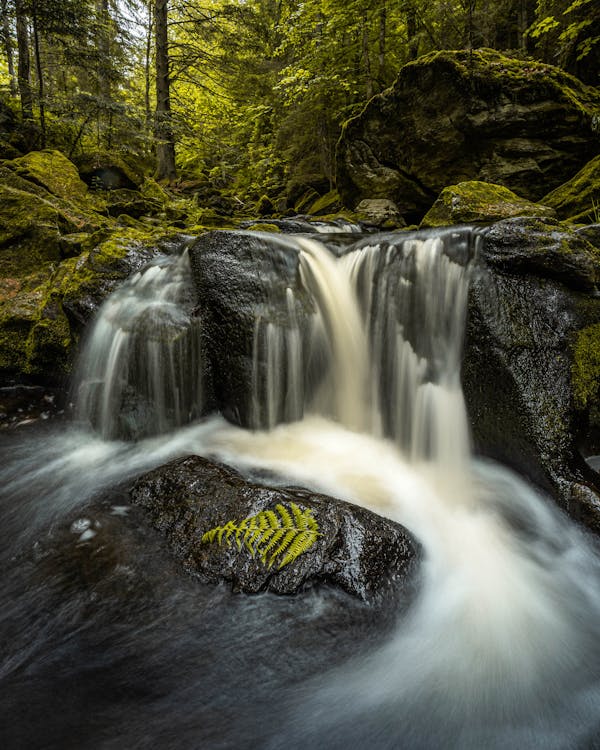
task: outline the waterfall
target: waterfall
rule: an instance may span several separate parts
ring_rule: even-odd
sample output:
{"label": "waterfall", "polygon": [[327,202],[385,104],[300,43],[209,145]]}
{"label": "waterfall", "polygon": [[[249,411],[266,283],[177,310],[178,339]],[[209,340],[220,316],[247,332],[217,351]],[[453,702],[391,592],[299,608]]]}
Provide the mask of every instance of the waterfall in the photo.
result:
{"label": "waterfall", "polygon": [[[392,438],[413,461],[429,460],[445,472],[466,464],[469,456],[468,428],[460,381],[460,366],[469,274],[469,260],[476,246],[465,249],[468,233],[448,232],[425,238],[386,235],[377,243],[361,241],[336,258],[323,243],[311,238],[288,239],[298,250],[301,282],[314,301],[315,311],[308,332],[302,337],[292,301],[284,324],[256,319],[253,356],[253,426],[271,429],[279,422],[300,419],[305,412],[331,417],[349,428]],[[311,373],[319,385],[303,389]]]}
{"label": "waterfall", "polygon": [[131,437],[162,433],[187,423],[200,416],[203,406],[201,335],[200,321],[192,316],[190,268],[187,251],[178,256],[161,257],[145,269],[134,274],[104,302],[79,359],[74,396],[77,419],[93,425],[104,438]]}
{"label": "waterfall", "polygon": [[[244,312],[229,328],[235,353],[229,363],[215,360],[201,297],[192,288],[188,255],[161,257],[120,286],[103,304],[81,354],[74,388],[78,425],[57,424],[54,434],[4,431],[8,459],[0,469],[0,520],[7,531],[1,558],[19,571],[1,578],[7,650],[21,629],[20,650],[5,660],[1,673],[11,678],[2,700],[16,696],[14,716],[26,706],[41,721],[36,744],[46,746],[46,724],[58,721],[62,743],[94,720],[86,746],[266,747],[270,750],[342,750],[349,745],[376,750],[447,748],[451,750],[585,750],[596,747],[600,698],[600,555],[583,531],[508,469],[472,457],[459,375],[469,278],[479,239],[472,230],[452,230],[424,233],[394,233],[354,238],[260,237],[263,242],[234,247],[222,288]],[[88,516],[87,501],[95,495],[105,507],[113,490],[152,468],[189,454],[209,456],[282,484],[294,484],[365,506],[406,526],[423,549],[413,598],[407,610],[393,615],[374,634],[369,619],[384,611],[358,602],[320,581],[297,597],[236,596],[224,586],[200,586],[190,577],[175,578],[157,533],[143,537],[156,545],[156,556],[138,559],[111,547],[113,534],[124,535],[127,549],[146,528],[141,510],[120,503],[96,526]],[[235,374],[248,405],[245,428],[206,414],[210,376],[217,384],[231,362],[241,363]],[[71,581],[81,571],[86,581],[63,596],[52,550],[60,540],[61,528],[72,542],[62,560]],[[345,654],[357,654],[340,666],[318,641],[338,613],[330,639],[351,641]],[[265,285],[235,284],[228,274],[259,256]],[[74,683],[83,686],[70,716],[55,710]],[[114,694],[116,704],[95,715],[98,696]],[[282,268],[286,278],[269,300],[265,291]],[[107,677],[102,660],[108,652],[118,679]],[[223,721],[223,705],[234,706],[235,720]],[[177,525],[178,544],[186,545],[186,529]],[[222,319],[233,313],[234,305],[217,310]],[[277,710],[263,719],[277,694]]]}

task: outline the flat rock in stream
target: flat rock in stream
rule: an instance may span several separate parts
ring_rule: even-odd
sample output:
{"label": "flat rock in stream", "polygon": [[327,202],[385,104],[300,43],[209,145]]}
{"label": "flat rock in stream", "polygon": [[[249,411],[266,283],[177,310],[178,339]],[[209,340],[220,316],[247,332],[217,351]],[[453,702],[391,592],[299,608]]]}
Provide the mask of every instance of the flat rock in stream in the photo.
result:
{"label": "flat rock in stream", "polygon": [[[408,592],[413,585],[419,547],[406,530],[398,524],[352,504],[298,488],[273,488],[248,481],[233,469],[198,456],[188,456],[151,471],[137,480],[130,493],[133,502],[147,509],[152,524],[166,536],[171,551],[187,571],[206,583],[231,582],[233,590],[251,593],[267,590],[280,594],[293,594],[306,586],[319,581],[332,584],[361,599],[369,601],[390,590]],[[231,544],[202,541],[203,534],[230,521],[240,522],[265,510],[274,510],[279,503],[290,510],[292,502],[302,511],[310,510],[318,526],[318,536],[313,545],[282,568],[265,564],[242,544],[240,550],[232,538]]]}

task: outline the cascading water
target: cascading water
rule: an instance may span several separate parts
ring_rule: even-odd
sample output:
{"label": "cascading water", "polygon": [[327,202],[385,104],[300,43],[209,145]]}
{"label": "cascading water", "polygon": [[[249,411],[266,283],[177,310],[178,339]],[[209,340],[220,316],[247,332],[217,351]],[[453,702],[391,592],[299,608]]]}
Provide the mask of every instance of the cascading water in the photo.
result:
{"label": "cascading water", "polygon": [[201,331],[200,322],[191,315],[191,285],[188,254],[184,252],[179,256],[166,256],[134,275],[109,297],[102,307],[79,362],[74,399],[77,406],[77,418],[93,425],[104,438],[127,437],[163,433],[189,422],[201,415],[203,406]]}
{"label": "cascading water", "polygon": [[[14,539],[30,539],[40,524],[54,522],[96,492],[187,452],[213,455],[240,467],[264,468],[292,481],[367,506],[404,524],[424,547],[418,595],[379,647],[333,671],[314,677],[333,642],[369,637],[349,621],[331,634],[331,607],[359,614],[316,590],[294,599],[230,597],[221,610],[215,594],[200,607],[197,588],[164,600],[162,611],[140,608],[136,628],[105,629],[113,614],[100,609],[99,636],[91,632],[86,608],[80,624],[92,660],[75,675],[98,698],[99,654],[110,654],[121,680],[140,669],[133,697],[124,691],[135,715],[109,714],[116,730],[108,732],[106,714],[99,714],[97,734],[75,744],[80,748],[196,748],[340,749],[350,743],[364,750],[507,749],[588,750],[597,746],[600,699],[600,566],[598,554],[584,534],[508,470],[471,458],[459,373],[470,261],[476,251],[477,235],[462,229],[440,233],[362,237],[333,256],[320,241],[300,237],[268,240],[297,250],[302,290],[287,288],[280,316],[270,319],[258,314],[254,326],[249,417],[255,432],[234,427],[217,417],[195,422],[203,407],[201,325],[192,312],[187,256],[162,260],[128,282],[103,305],[80,364],[77,393],[80,424],[92,421],[101,436],[78,427],[61,437],[21,446],[1,475],[7,499],[0,507],[12,540],[2,559],[18,560]],[[46,664],[77,663],[73,631],[63,625],[53,655],[43,652],[51,626],[31,624],[31,610],[50,609],[37,588],[34,602],[18,596],[0,621],[14,635],[14,618],[33,629],[22,648],[5,662],[0,678],[8,681],[7,706],[18,696],[20,673],[34,691]],[[299,315],[298,291],[308,292],[314,306],[307,323]],[[65,603],[61,622],[76,621],[81,601]],[[153,435],[134,443],[118,443],[112,437]],[[83,522],[72,525],[79,536],[95,530]],[[323,651],[311,633],[322,625]],[[221,720],[230,703],[236,706],[235,716]],[[61,747],[39,731],[46,747]],[[131,587],[134,573],[120,570]],[[71,723],[81,733],[81,717]],[[23,468],[35,456],[35,469]]]}

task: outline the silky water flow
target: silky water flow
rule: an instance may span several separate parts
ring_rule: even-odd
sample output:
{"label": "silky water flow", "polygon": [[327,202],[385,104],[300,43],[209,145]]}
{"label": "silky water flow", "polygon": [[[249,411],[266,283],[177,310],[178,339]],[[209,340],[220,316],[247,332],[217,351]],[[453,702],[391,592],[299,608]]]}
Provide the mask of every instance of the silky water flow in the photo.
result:
{"label": "silky water flow", "polygon": [[[82,354],[74,387],[77,422],[60,433],[20,442],[2,473],[6,497],[2,509],[4,528],[13,529],[3,557],[13,559],[20,545],[73,511],[100,488],[114,486],[172,458],[190,453],[215,456],[243,470],[268,470],[285,479],[365,506],[405,525],[423,547],[416,598],[390,629],[367,649],[348,646],[347,657],[331,669],[313,665],[300,680],[287,677],[279,687],[264,676],[263,714],[248,709],[240,725],[205,734],[207,703],[219,717],[218,698],[203,695],[210,685],[209,671],[189,663],[197,634],[185,636],[186,668],[170,688],[178,703],[156,703],[176,737],[147,717],[128,736],[128,747],[196,747],[202,737],[202,747],[341,748],[350,743],[359,748],[524,748],[597,748],[600,719],[600,568],[597,550],[585,534],[509,470],[472,457],[460,379],[460,366],[470,268],[478,239],[469,229],[409,236],[387,235],[356,238],[339,257],[328,251],[325,237],[258,238],[265,243],[281,243],[299,253],[300,278],[315,307],[307,327],[300,324],[294,290],[287,289],[284,321],[256,320],[250,413],[254,431],[233,427],[219,417],[197,420],[204,406],[201,377],[202,333],[193,309],[188,253],[162,258],[127,281],[103,304]],[[283,608],[292,621],[318,623],[333,603],[315,591],[282,602],[270,595],[232,598],[227,605],[240,621]],[[242,664],[269,662],[269,648],[261,639],[263,621],[235,651]],[[9,683],[36,650],[43,650],[44,630],[4,662],[0,677]],[[217,623],[214,639],[229,637],[225,625]],[[340,642],[353,638],[342,629],[331,637]],[[117,747],[108,736],[93,747]],[[82,525],[75,530],[95,534],[93,526]],[[318,643],[309,642],[308,652],[320,653]],[[287,667],[302,657],[292,650]],[[278,719],[265,709],[276,702]],[[18,607],[1,616],[3,625]]]}

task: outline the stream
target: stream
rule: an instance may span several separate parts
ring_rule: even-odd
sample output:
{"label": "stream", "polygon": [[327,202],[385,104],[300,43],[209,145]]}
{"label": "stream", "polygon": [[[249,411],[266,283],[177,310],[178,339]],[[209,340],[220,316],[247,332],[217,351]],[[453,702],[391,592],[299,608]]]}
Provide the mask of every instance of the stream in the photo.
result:
{"label": "stream", "polygon": [[[299,289],[311,299],[311,314],[303,319],[298,290],[288,288],[279,318],[256,315],[249,387],[249,429],[233,425],[217,414],[204,415],[202,322],[195,315],[188,252],[161,257],[128,280],[105,301],[83,346],[73,384],[72,416],[1,431],[0,662],[0,747],[10,749],[214,748],[288,750],[360,748],[377,750],[490,749],[590,750],[600,747],[600,556],[597,542],[509,469],[473,456],[459,375],[468,286],[478,240],[472,232],[453,231],[410,237],[351,237],[340,252],[339,240],[299,236],[257,238],[267,246],[298,254]],[[328,585],[315,586],[295,596],[234,594],[226,585],[208,586],[182,574],[127,493],[133,480],[147,470],[191,453],[226,462],[246,474],[307,487],[366,507],[404,525],[422,545],[417,593],[409,608],[396,611],[394,602],[364,603]]]}

